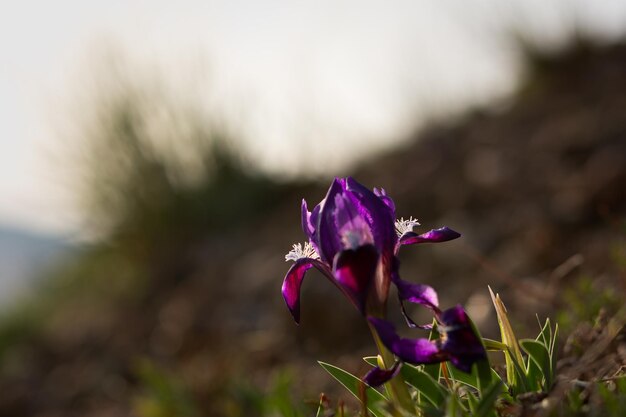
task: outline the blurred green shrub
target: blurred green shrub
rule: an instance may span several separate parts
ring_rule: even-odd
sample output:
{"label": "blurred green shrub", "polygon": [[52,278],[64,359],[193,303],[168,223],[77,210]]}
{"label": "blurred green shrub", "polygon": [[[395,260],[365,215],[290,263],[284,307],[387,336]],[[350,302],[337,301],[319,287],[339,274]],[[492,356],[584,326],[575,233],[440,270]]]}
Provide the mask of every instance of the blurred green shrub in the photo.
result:
{"label": "blurred green shrub", "polygon": [[258,416],[267,417],[303,417],[314,413],[317,404],[311,404],[310,410],[305,406],[302,399],[293,399],[292,378],[288,371],[282,371],[271,376],[265,384],[265,388],[246,382],[244,378],[233,379],[228,394],[222,398],[222,409],[225,416],[230,417]]}
{"label": "blurred green shrub", "polygon": [[182,384],[173,377],[157,367],[153,363],[146,359],[141,361],[137,366],[137,375],[139,379],[141,393],[133,400],[133,409],[136,414],[141,417],[193,417],[199,414],[189,395],[185,390]]}
{"label": "blurred green shrub", "polygon": [[122,83],[122,87],[109,92],[97,102],[95,116],[83,131],[82,149],[76,171],[78,188],[88,225],[98,235],[110,238],[119,243],[126,242],[145,253],[163,247],[176,250],[180,245],[185,246],[212,233],[230,231],[244,225],[251,225],[257,217],[273,207],[285,190],[268,177],[253,169],[237,149],[237,143],[224,129],[211,124],[187,106],[182,106],[162,92],[144,89]]}

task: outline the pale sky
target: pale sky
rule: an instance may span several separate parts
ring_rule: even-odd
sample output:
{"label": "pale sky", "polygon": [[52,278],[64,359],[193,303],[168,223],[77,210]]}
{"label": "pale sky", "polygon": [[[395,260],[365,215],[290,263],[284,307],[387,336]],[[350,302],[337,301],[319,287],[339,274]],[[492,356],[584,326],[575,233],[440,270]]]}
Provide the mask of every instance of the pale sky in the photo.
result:
{"label": "pale sky", "polygon": [[249,151],[259,157],[259,164],[275,172],[332,172],[358,155],[354,148],[374,151],[389,146],[424,117],[487,102],[510,92],[518,74],[516,57],[504,35],[506,29],[513,26],[548,44],[559,41],[573,20],[602,37],[611,38],[623,34],[626,27],[626,2],[622,1],[457,0],[439,1],[308,1],[287,0],[255,1],[119,1],[93,2],[64,0],[12,2],[0,0],[0,222],[39,231],[68,234],[76,232],[79,217],[62,179],[64,166],[57,158],[69,145],[61,129],[78,117],[75,104],[85,93],[94,65],[108,47],[121,52],[140,71],[159,73],[166,83],[206,108],[217,107],[226,119],[239,128]]}

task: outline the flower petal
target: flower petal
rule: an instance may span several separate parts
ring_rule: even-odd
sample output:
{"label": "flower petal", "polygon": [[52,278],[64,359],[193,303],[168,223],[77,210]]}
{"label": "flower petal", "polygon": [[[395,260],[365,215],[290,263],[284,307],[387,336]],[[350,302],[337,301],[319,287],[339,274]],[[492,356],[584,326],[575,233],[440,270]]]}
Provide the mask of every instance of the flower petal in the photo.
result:
{"label": "flower petal", "polygon": [[459,369],[466,372],[471,372],[472,364],[481,360],[486,359],[486,352],[482,342],[474,330],[471,320],[463,308],[459,305],[446,310],[441,315],[442,329],[446,336],[442,348],[448,355],[451,362]]}
{"label": "flower petal", "polygon": [[346,189],[354,199],[357,207],[361,215],[367,222],[372,232],[375,243],[380,252],[387,256],[391,254],[397,241],[397,236],[395,232],[395,211],[390,209],[389,205],[384,202],[381,198],[351,177],[345,178]]}
{"label": "flower petal", "polygon": [[373,190],[374,194],[382,200],[387,206],[391,211],[392,217],[395,217],[395,204],[393,200],[387,195],[385,190],[382,188],[374,188]]}
{"label": "flower petal", "polygon": [[433,327],[432,323],[428,324],[417,324],[409,315],[405,308],[403,301],[399,298],[399,302],[402,315],[405,320],[406,323],[409,328],[417,328],[425,330],[431,330]]}
{"label": "flower petal", "polygon": [[431,329],[433,324],[427,324],[421,325],[412,320],[406,311],[403,301],[408,301],[414,303],[423,305],[438,313],[438,296],[435,290],[430,286],[422,284],[417,284],[402,280],[399,276],[399,260],[395,256],[392,266],[391,281],[396,285],[401,312],[408,326],[412,328]]}
{"label": "flower petal", "polygon": [[319,213],[320,207],[320,203],[315,207],[312,212],[308,212],[307,202],[303,198],[301,206],[301,218],[302,228],[304,233],[308,237],[309,241],[319,255],[319,246],[316,231],[317,220]]}
{"label": "flower petal", "polygon": [[440,362],[445,359],[445,353],[438,348],[436,343],[425,338],[413,339],[402,338],[397,334],[393,325],[385,320],[369,316],[368,320],[374,327],[383,344],[400,359],[406,362],[414,364],[424,364]]}
{"label": "flower petal", "polygon": [[361,313],[365,313],[366,304],[370,290],[376,274],[379,256],[376,248],[372,244],[362,246],[356,249],[350,249],[342,251],[337,254],[334,262],[333,269],[336,280],[344,292],[355,304]]}
{"label": "flower petal", "polygon": [[315,248],[319,255],[320,252],[319,249],[319,235],[318,230],[319,214],[321,209],[322,203],[318,203],[311,212],[309,218],[309,222],[313,231],[309,236],[311,243]]}
{"label": "flower petal", "polygon": [[419,235],[413,232],[408,232],[403,235],[400,239],[399,243],[402,245],[408,245],[422,243],[434,243],[443,242],[455,239],[461,236],[459,233],[447,227],[443,227],[438,229],[434,229],[427,232]]}
{"label": "flower petal", "polygon": [[291,267],[285,276],[282,287],[282,291],[283,297],[296,323],[299,323],[300,319],[300,288],[305,274],[311,267],[315,267],[326,276],[333,281],[332,275],[327,265],[316,259],[306,258],[300,258]]}
{"label": "flower petal", "polygon": [[315,221],[316,226],[315,235],[315,242],[317,246],[319,254],[322,260],[330,264],[334,259],[335,255],[343,249],[343,245],[339,231],[339,227],[336,221],[336,217],[338,196],[341,197],[344,192],[344,188],[340,179],[336,178],[332,183],[325,198],[319,205],[319,209],[316,214],[315,211],[311,214],[311,221]]}
{"label": "flower petal", "polygon": [[301,217],[302,229],[307,237],[311,238],[315,231],[315,228],[311,222],[311,212],[308,211],[307,203],[305,199],[303,199],[301,205]]}
{"label": "flower petal", "polygon": [[374,239],[369,226],[365,219],[360,212],[355,203],[355,199],[347,192],[335,196],[335,205],[334,218],[342,244],[344,249],[355,249],[361,246],[374,243]]}
{"label": "flower petal", "polygon": [[398,295],[401,300],[423,305],[434,310],[438,308],[438,296],[435,290],[431,287],[427,285],[408,282],[397,277],[392,279],[398,290]]}
{"label": "flower petal", "polygon": [[382,369],[377,366],[370,370],[363,378],[364,382],[371,387],[377,387],[385,383],[390,380],[394,377],[399,373],[402,362],[396,361],[392,367],[388,369]]}

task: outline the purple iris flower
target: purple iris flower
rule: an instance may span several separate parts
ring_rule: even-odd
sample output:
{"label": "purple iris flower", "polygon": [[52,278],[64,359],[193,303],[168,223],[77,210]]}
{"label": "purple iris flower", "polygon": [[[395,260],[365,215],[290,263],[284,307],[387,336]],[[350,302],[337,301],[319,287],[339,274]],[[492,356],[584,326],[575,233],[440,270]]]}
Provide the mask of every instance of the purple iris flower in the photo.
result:
{"label": "purple iris flower", "polygon": [[[486,352],[481,340],[475,332],[468,316],[462,306],[457,306],[437,314],[437,329],[441,338],[437,340],[430,340],[425,338],[415,339],[402,338],[397,334],[393,325],[385,320],[373,317],[367,318],[376,330],[383,344],[402,361],[414,364],[425,364],[449,361],[456,367],[465,372],[470,372],[473,364],[486,358]],[[384,381],[386,374],[381,377],[376,378],[376,382]]]}
{"label": "purple iris flower", "polygon": [[436,292],[429,286],[406,282],[399,279],[397,253],[402,245],[432,242],[443,242],[460,237],[458,233],[446,227],[417,235],[412,229],[419,224],[414,218],[396,220],[394,201],[381,189],[369,190],[351,177],[334,179],[325,198],[309,212],[306,201],[302,201],[302,228],[309,240],[303,245],[297,243],[285,258],[295,262],[285,276],[282,288],[283,297],[296,322],[300,320],[300,289],[306,271],[313,267],[317,269],[339,288],[364,316],[384,317],[389,288],[391,281],[398,287],[400,300],[422,304],[436,310],[438,303]]}

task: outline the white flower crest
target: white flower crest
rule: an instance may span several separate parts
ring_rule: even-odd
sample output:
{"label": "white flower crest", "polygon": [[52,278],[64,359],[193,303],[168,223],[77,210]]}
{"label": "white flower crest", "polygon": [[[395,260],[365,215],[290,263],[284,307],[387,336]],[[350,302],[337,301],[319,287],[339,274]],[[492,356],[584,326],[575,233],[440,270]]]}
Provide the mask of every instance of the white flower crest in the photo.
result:
{"label": "white flower crest", "polygon": [[412,232],[414,227],[419,226],[420,224],[417,219],[412,218],[414,217],[410,217],[406,221],[403,217],[395,221],[395,229],[398,236],[399,237],[403,236],[405,233]]}
{"label": "white flower crest", "polygon": [[303,246],[300,242],[292,246],[292,250],[288,252],[285,256],[285,261],[296,261],[300,259],[306,258],[315,259],[319,259],[319,256],[312,244],[309,242],[305,242]]}

